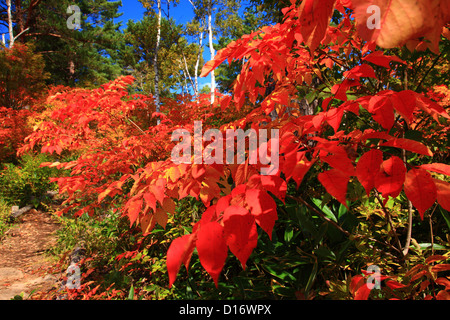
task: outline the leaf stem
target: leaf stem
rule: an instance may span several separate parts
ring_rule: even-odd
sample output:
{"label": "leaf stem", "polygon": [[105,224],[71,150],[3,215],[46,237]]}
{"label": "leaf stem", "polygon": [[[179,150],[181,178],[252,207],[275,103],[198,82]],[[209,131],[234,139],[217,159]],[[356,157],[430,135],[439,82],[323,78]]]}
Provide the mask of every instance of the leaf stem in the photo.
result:
{"label": "leaf stem", "polygon": [[383,202],[380,198],[378,193],[375,189],[375,195],[381,206],[384,213],[393,233],[398,246],[398,250],[397,251],[401,254],[401,258],[404,259],[405,256],[404,255],[402,249],[401,243],[399,239],[395,228],[392,222],[391,216],[389,212],[385,206]]}

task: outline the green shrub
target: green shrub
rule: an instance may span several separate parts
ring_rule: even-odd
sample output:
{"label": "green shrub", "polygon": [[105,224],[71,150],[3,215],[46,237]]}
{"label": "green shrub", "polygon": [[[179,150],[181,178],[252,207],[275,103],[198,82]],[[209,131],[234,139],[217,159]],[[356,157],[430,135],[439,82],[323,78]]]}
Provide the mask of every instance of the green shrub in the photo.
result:
{"label": "green shrub", "polygon": [[20,160],[17,166],[10,163],[5,164],[3,169],[0,173],[0,196],[10,206],[14,205],[23,206],[31,204],[37,207],[45,195],[46,191],[50,190],[53,186],[49,179],[50,177],[55,176],[56,172],[54,169],[46,167],[40,167],[41,163],[48,161],[48,157],[43,154],[34,155],[32,154],[25,154]]}
{"label": "green shrub", "polygon": [[10,207],[0,196],[0,240],[2,239],[6,231],[9,229],[10,225]]}

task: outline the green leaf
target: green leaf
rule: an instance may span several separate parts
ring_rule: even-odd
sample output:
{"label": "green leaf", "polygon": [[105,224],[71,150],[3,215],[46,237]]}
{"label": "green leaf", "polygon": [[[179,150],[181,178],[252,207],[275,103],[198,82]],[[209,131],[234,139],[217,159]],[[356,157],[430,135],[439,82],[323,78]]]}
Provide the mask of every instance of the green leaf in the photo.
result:
{"label": "green leaf", "polygon": [[450,230],[450,216],[449,211],[448,213],[445,209],[439,208],[440,211],[445,220],[448,227]]}
{"label": "green leaf", "polygon": [[288,225],[290,226],[287,226],[284,234],[284,240],[285,242],[289,242],[291,241],[293,237],[294,231],[292,227],[292,226]]}
{"label": "green leaf", "polygon": [[316,277],[318,268],[318,265],[317,260],[314,264],[311,272],[306,286],[305,289],[306,297],[311,289]]}
{"label": "green leaf", "polygon": [[346,208],[342,203],[339,208],[338,215],[338,219],[341,220],[341,218],[347,214],[348,212],[347,206]]}
{"label": "green leaf", "polygon": [[274,276],[284,281],[295,281],[296,279],[294,276],[282,268],[282,266],[275,264],[270,264],[266,263],[268,264],[263,265],[263,268],[269,273],[273,276]]}
{"label": "green leaf", "polygon": [[[431,243],[419,243],[419,247],[422,249],[431,249],[432,245]],[[447,250],[447,248],[441,245],[437,244],[433,244],[433,249],[438,250]]]}
{"label": "green leaf", "polygon": [[314,100],[315,99],[317,98],[317,93],[316,91],[312,91],[307,94],[306,93],[305,99],[307,100],[308,104],[311,104]]}
{"label": "green leaf", "polygon": [[306,209],[302,206],[303,207],[297,207],[297,209],[295,212],[296,217],[298,221],[298,225],[299,225],[301,231],[305,233],[309,233],[312,237],[316,237],[318,233],[318,231],[316,227],[311,221],[308,214]]}
{"label": "green leaf", "polygon": [[322,205],[322,200],[313,198],[312,200],[315,205],[320,208],[323,213],[324,213],[326,217],[335,222],[338,222],[336,217],[334,213],[332,212],[330,208],[325,205]]}
{"label": "green leaf", "polygon": [[322,246],[320,247],[314,251],[314,254],[318,256],[321,259],[319,260],[328,261],[334,261],[336,260],[336,256],[333,251],[332,251],[328,248],[324,246]]}
{"label": "green leaf", "polygon": [[129,294],[127,299],[129,300],[133,300],[135,292],[134,294],[134,286],[132,285],[130,289]]}

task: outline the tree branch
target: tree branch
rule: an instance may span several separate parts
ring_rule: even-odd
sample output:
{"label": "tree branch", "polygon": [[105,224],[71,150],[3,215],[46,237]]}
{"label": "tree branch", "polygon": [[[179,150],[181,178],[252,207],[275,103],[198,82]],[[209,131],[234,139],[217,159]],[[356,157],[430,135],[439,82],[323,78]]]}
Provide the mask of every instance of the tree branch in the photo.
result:
{"label": "tree branch", "polygon": [[418,92],[422,84],[428,75],[429,73],[434,67],[435,66],[442,55],[442,53],[440,53],[433,62],[431,66],[427,71],[423,77],[422,78],[420,82],[415,90],[415,92]]}
{"label": "tree branch", "polygon": [[16,36],[14,37],[14,41],[17,40],[18,37],[21,36],[21,35],[29,30],[29,28],[26,29],[21,32]]}

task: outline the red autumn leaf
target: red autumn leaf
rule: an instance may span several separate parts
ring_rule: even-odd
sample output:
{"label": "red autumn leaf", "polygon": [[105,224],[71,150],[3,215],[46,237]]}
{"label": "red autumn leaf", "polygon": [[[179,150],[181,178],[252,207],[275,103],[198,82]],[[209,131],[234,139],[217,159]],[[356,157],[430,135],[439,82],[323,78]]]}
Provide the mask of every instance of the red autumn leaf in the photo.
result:
{"label": "red autumn leaf", "polygon": [[413,140],[402,138],[394,138],[392,139],[387,141],[381,144],[380,145],[380,146],[384,146],[400,148],[405,150],[424,155],[429,156],[433,156],[433,154],[430,149],[420,142]]}
{"label": "red autumn leaf", "polygon": [[344,113],[344,109],[342,108],[334,108],[327,111],[326,114],[325,118],[328,124],[334,129],[335,133],[339,130],[339,127],[341,123],[342,117]]}
{"label": "red autumn leaf", "polygon": [[272,175],[262,175],[256,174],[251,177],[247,183],[247,186],[251,189],[263,189],[270,192],[274,195],[279,199],[284,202],[287,190],[287,186],[286,181],[278,176]]}
{"label": "red autumn leaf", "polygon": [[226,58],[220,59],[218,59],[217,55],[216,58],[205,63],[205,64],[202,69],[200,76],[200,77],[204,77],[208,76],[210,72],[219,66],[225,59]]}
{"label": "red autumn leaf", "polygon": [[220,215],[222,213],[230,206],[230,202],[232,198],[231,194],[226,196],[219,198],[216,204],[216,213]]}
{"label": "red autumn leaf", "polygon": [[348,71],[344,72],[344,77],[348,78],[359,79],[360,77],[364,77],[377,78],[373,68],[369,65],[367,64],[363,64],[355,67]]}
{"label": "red autumn leaf", "polygon": [[213,206],[208,207],[203,213],[199,222],[201,226],[202,225],[210,222],[217,221],[217,213],[218,213],[217,209],[217,205],[213,205]]}
{"label": "red autumn leaf", "polygon": [[377,122],[385,129],[389,131],[391,129],[395,122],[394,109],[391,101],[388,97],[384,96],[373,96],[369,101],[368,107],[368,111],[371,112],[373,118]]}
{"label": "red autumn leaf", "polygon": [[349,181],[350,176],[337,169],[332,169],[330,170],[319,173],[318,179],[325,188],[327,192],[337,199],[341,203],[348,208],[346,201],[347,186]]}
{"label": "red autumn leaf", "polygon": [[385,48],[391,48],[403,45],[409,40],[418,38],[423,36],[427,36],[433,41],[432,45],[432,49],[436,48],[438,40],[434,34],[440,34],[444,25],[450,20],[450,12],[447,0],[439,0],[435,1],[423,0],[414,1],[406,0],[351,0],[354,9],[358,32],[363,39],[367,41],[375,41],[378,46]]}
{"label": "red autumn leaf", "polygon": [[109,187],[101,193],[98,196],[98,200],[97,200],[99,204],[106,196],[107,196],[113,191],[113,187],[112,189],[111,186]]}
{"label": "red autumn leaf", "polygon": [[373,149],[363,154],[360,158],[356,166],[356,175],[358,179],[365,189],[368,196],[369,196],[370,192],[375,186],[375,177],[378,172],[383,161],[383,153],[379,150]]}
{"label": "red autumn leaf", "polygon": [[150,189],[152,193],[155,197],[158,202],[162,205],[166,196],[165,193],[165,189],[163,186],[159,185],[152,185],[151,184]]}
{"label": "red autumn leaf", "polygon": [[410,90],[405,90],[396,93],[390,96],[391,101],[396,111],[406,120],[409,125],[413,119],[413,113],[417,106],[417,102],[416,93]]}
{"label": "red autumn leaf", "polygon": [[153,214],[155,221],[165,229],[167,224],[168,219],[168,215],[166,211],[162,208],[160,207],[159,206],[154,214]]}
{"label": "red autumn leaf", "polygon": [[431,269],[431,272],[437,272],[450,271],[450,264],[436,264],[438,265],[434,265]]}
{"label": "red autumn leaf", "polygon": [[253,250],[257,244],[257,230],[255,222],[255,218],[251,215],[249,211],[244,208],[236,206],[230,206],[225,211],[223,216],[224,234],[227,244],[231,252],[238,258],[245,270],[246,262]]}
{"label": "red autumn leaf", "polygon": [[309,47],[312,53],[317,48],[325,36],[333,11],[334,5],[336,0],[305,0],[300,5],[299,12],[300,28],[299,28],[304,41]]}
{"label": "red autumn leaf", "polygon": [[448,290],[441,290],[441,292],[440,290],[436,296],[436,300],[448,300],[446,301],[450,300],[450,291]]}
{"label": "red autumn leaf", "polygon": [[127,216],[128,216],[130,221],[130,225],[131,225],[135,222],[138,217],[142,207],[143,202],[142,198],[137,198],[139,199],[132,199],[128,205],[127,212]]}
{"label": "red autumn leaf", "polygon": [[166,173],[167,174],[167,178],[171,180],[169,181],[176,182],[180,177],[180,171],[178,167],[174,166],[170,168],[169,168]]}
{"label": "red autumn leaf", "polygon": [[325,162],[329,164],[332,167],[341,171],[346,174],[346,175],[351,176],[355,175],[355,169],[353,165],[353,163],[349,158],[346,152],[342,152],[333,154],[328,154],[324,156],[320,155],[320,159]]}
{"label": "red autumn leaf", "polygon": [[450,183],[437,179],[432,179],[435,183],[437,192],[437,200],[440,206],[444,209],[448,211],[450,211]]}
{"label": "red autumn leaf", "polygon": [[193,164],[192,167],[192,177],[199,180],[203,178],[206,172],[206,169],[204,165],[202,164]]}
{"label": "red autumn leaf", "polygon": [[426,265],[427,264],[431,264],[438,261],[444,261],[448,259],[448,257],[441,255],[433,255],[429,257],[425,260]]}
{"label": "red autumn leaf", "polygon": [[346,94],[350,87],[359,86],[362,84],[357,80],[353,79],[345,78],[341,83],[333,85],[331,89],[331,93],[333,94],[335,98],[343,101],[347,101],[347,96]]}
{"label": "red autumn leaf", "polygon": [[414,93],[416,100],[417,107],[421,109],[428,114],[437,122],[439,122],[439,118],[442,117],[447,118],[445,119],[450,119],[450,115],[447,112],[441,105],[434,101],[418,93]]}
{"label": "red autumn leaf", "polygon": [[245,192],[245,200],[248,206],[251,213],[255,218],[255,220],[262,229],[268,234],[270,239],[272,238],[272,232],[275,222],[278,218],[276,204],[272,197],[266,192],[262,190],[256,189],[250,189]]}
{"label": "red autumn leaf", "polygon": [[405,179],[404,188],[405,193],[408,198],[419,212],[421,219],[423,219],[424,212],[436,202],[437,193],[435,184],[430,174],[426,170],[422,169],[412,169],[407,172]]}
{"label": "red autumn leaf", "polygon": [[435,280],[435,283],[442,286],[445,286],[446,290],[449,290],[450,288],[450,280],[446,279],[448,278],[440,277]]}
{"label": "red autumn leaf", "polygon": [[322,125],[324,121],[326,116],[325,112],[321,112],[319,113],[313,117],[312,122],[315,128],[317,129],[321,128]]}
{"label": "red autumn leaf", "polygon": [[146,205],[150,207],[153,211],[154,212],[156,212],[156,198],[152,193],[148,192],[144,193],[143,197],[146,203]]}
{"label": "red autumn leaf", "polygon": [[450,165],[445,164],[441,163],[432,163],[430,164],[423,164],[419,166],[422,168],[431,171],[450,176]]}
{"label": "red autumn leaf", "polygon": [[389,196],[396,198],[400,193],[402,189],[405,179],[406,169],[404,164],[402,160],[395,156],[393,156],[387,160],[383,161],[380,167],[379,171],[375,177],[375,187],[378,191],[382,193],[383,197],[386,198]]}
{"label": "red autumn leaf", "polygon": [[352,277],[350,284],[350,288],[349,286],[350,291],[354,297],[354,300],[367,300],[370,294],[371,289],[367,286],[366,281],[366,280],[363,276],[359,275]]}
{"label": "red autumn leaf", "polygon": [[142,215],[139,218],[139,223],[143,234],[147,234],[152,231],[157,222],[153,214],[149,213],[148,214]]}
{"label": "red autumn leaf", "polygon": [[363,134],[360,138],[361,141],[365,141],[371,139],[378,139],[389,140],[393,138],[392,136],[385,132],[381,131],[374,131],[371,129],[367,129],[369,130],[365,130]]}
{"label": "red autumn leaf", "polygon": [[354,295],[359,288],[365,283],[365,278],[361,275],[356,275],[352,277],[349,286],[349,291]]}
{"label": "red autumn leaf", "polygon": [[305,155],[305,152],[299,152],[295,150],[290,152],[285,155],[284,169],[283,170],[286,176],[287,181],[292,178],[296,183],[299,188],[304,177],[315,162],[316,158],[311,161],[308,160]]}
{"label": "red autumn leaf", "polygon": [[175,213],[176,205],[174,201],[170,198],[165,198],[163,202],[162,207],[166,213],[174,214]]}
{"label": "red autumn leaf", "polygon": [[393,290],[395,289],[404,288],[407,286],[403,284],[393,280],[388,280],[385,282],[388,287]]}
{"label": "red autumn leaf", "polygon": [[180,237],[173,240],[167,252],[166,262],[169,278],[169,287],[171,287],[175,281],[180,267],[182,263],[185,265],[186,269],[188,269],[190,259],[192,255],[195,245],[194,236],[189,234]]}
{"label": "red autumn leaf", "polygon": [[367,61],[373,63],[377,65],[382,66],[388,69],[390,69],[390,62],[393,61],[398,62],[404,64],[406,64],[406,62],[396,56],[390,56],[386,55],[381,51],[376,51],[371,53],[363,58],[362,59],[363,61]]}
{"label": "red autumn leaf", "polygon": [[201,264],[214,280],[216,287],[218,286],[218,279],[227,257],[228,248],[224,236],[224,228],[217,222],[214,221],[201,224],[197,233],[197,238],[196,245],[200,261]]}

